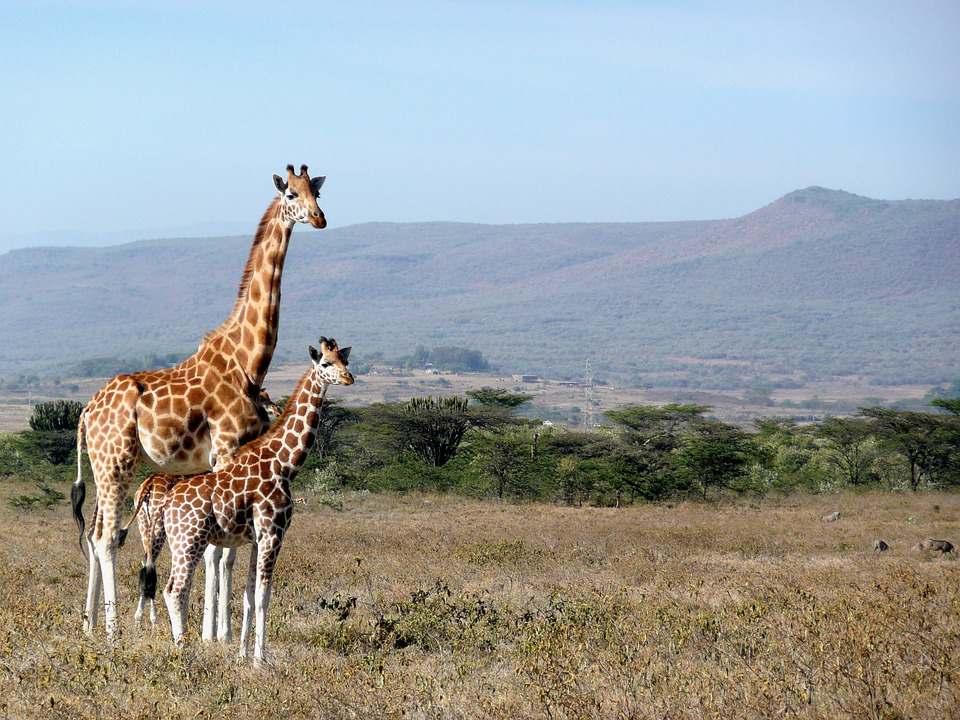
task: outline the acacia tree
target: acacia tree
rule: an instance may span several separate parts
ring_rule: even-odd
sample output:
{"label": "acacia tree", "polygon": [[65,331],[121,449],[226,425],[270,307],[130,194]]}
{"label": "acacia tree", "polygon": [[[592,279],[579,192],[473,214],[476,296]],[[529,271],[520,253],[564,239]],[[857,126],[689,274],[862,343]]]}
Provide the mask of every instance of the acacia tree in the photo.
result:
{"label": "acacia tree", "polygon": [[562,501],[569,506],[573,505],[580,489],[580,480],[581,474],[580,461],[576,456],[568,455],[560,458],[557,464],[556,472],[558,481],[560,486],[560,493]]}
{"label": "acacia tree", "polygon": [[506,495],[521,496],[535,496],[539,490],[537,481],[547,476],[549,472],[546,466],[552,463],[541,450],[540,433],[536,427],[515,426],[507,428],[501,427],[471,436],[471,448],[475,464],[490,480],[497,498],[502,500]]}
{"label": "acacia tree", "polygon": [[886,408],[874,407],[861,409],[861,414],[873,420],[873,431],[882,443],[904,456],[910,466],[910,487],[916,491],[923,480],[932,481],[939,480],[954,481],[960,471],[960,452],[960,420],[957,416],[894,410]]}
{"label": "acacia tree", "polygon": [[960,398],[935,398],[930,404],[945,411],[949,414],[955,416],[960,416]]}
{"label": "acacia tree", "polygon": [[329,399],[324,401],[324,406],[319,421],[317,431],[317,438],[314,446],[314,450],[321,459],[334,450],[338,440],[338,433],[344,426],[358,422],[360,417],[357,412],[342,405],[336,399]]}
{"label": "acacia tree", "polygon": [[615,490],[618,498],[627,489],[649,500],[662,498],[674,491],[677,478],[672,455],[680,445],[683,435],[697,425],[708,422],[701,416],[709,410],[708,406],[692,404],[670,404],[662,406],[627,406],[607,411],[606,416],[615,423],[614,444],[608,457],[618,470],[613,476],[619,485]]}
{"label": "acacia tree", "polygon": [[533,395],[522,393],[513,393],[501,388],[493,388],[485,386],[477,390],[469,390],[466,394],[470,399],[479,404],[488,407],[496,407],[508,410],[512,410],[526,403],[532,399]]}
{"label": "acacia tree", "polygon": [[838,472],[847,484],[855,486],[865,484],[872,479],[871,468],[877,456],[872,426],[868,420],[853,418],[828,418],[819,427],[816,434],[827,443],[826,461],[833,469]]}
{"label": "acacia tree", "polygon": [[749,459],[751,450],[749,438],[746,433],[734,426],[716,420],[704,420],[684,438],[683,442],[673,455],[673,461],[680,477],[686,481],[689,487],[695,487],[699,489],[701,496],[705,499],[710,488],[732,487],[734,481],[742,476]]}
{"label": "acacia tree", "polygon": [[424,462],[435,467],[441,467],[451,460],[459,449],[465,435],[472,428],[489,428],[514,422],[501,409],[480,407],[469,408],[467,398],[458,396],[436,398],[428,396],[414,398],[404,403],[373,406],[365,416],[371,426],[371,435],[378,443],[395,450],[397,456],[408,451]]}

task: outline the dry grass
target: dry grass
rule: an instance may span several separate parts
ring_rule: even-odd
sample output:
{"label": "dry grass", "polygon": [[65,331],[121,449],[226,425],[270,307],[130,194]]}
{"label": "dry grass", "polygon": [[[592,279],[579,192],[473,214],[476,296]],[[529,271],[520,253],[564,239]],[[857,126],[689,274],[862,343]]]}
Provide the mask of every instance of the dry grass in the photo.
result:
{"label": "dry grass", "polygon": [[[121,552],[123,634],[113,647],[80,631],[85,568],[65,506],[18,516],[3,503],[0,518],[5,534],[0,559],[0,717],[198,718],[431,717],[662,718],[797,717],[945,718],[960,713],[960,564],[953,558],[917,557],[907,548],[926,535],[957,539],[960,496],[927,494],[914,496],[870,494],[782,500],[750,505],[567,509],[543,505],[501,505],[434,496],[347,496],[341,513],[313,502],[297,517],[280,561],[270,621],[273,667],[260,672],[234,662],[235,648],[202,647],[197,638],[199,587],[195,584],[189,641],[181,651],[169,646],[165,615],[157,629],[140,632],[131,623],[139,550],[129,546]],[[884,537],[893,549],[879,558],[869,550],[874,537]],[[838,507],[844,514],[838,523],[821,524],[819,516]]]}

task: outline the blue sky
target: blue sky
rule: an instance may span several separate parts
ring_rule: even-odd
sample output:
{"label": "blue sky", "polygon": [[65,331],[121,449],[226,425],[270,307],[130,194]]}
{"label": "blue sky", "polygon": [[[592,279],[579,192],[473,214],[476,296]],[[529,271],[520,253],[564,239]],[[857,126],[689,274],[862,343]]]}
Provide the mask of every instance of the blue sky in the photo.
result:
{"label": "blue sky", "polygon": [[0,217],[5,237],[62,229],[109,242],[114,231],[253,226],[272,194],[271,174],[291,162],[328,176],[322,204],[332,225],[378,220],[453,220],[491,222],[672,220],[736,216],[801,186],[818,184],[882,198],[960,197],[960,4],[953,2],[730,3],[608,2],[409,2],[405,3],[37,1],[0,6],[0,82],[5,98],[0,124]]}

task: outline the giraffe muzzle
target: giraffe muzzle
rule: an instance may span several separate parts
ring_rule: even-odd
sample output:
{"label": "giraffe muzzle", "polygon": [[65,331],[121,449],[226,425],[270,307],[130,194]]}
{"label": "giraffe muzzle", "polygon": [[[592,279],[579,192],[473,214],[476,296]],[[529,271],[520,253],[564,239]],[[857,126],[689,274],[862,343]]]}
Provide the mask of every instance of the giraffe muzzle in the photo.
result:
{"label": "giraffe muzzle", "polygon": [[325,215],[321,212],[317,213],[311,213],[309,217],[309,221],[311,225],[315,228],[320,229],[324,229],[327,224],[325,217]]}

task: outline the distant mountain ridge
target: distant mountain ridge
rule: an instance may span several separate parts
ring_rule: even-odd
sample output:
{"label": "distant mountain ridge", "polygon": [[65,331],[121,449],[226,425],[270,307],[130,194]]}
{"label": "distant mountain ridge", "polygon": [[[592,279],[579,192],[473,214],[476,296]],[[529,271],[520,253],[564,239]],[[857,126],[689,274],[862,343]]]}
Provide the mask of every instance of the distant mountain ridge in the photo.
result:
{"label": "distant mountain ridge", "polygon": [[[415,346],[462,345],[478,349],[504,370],[576,377],[588,357],[597,371],[617,381],[707,387],[786,383],[835,374],[863,374],[880,382],[945,380],[960,372],[960,200],[876,200],[837,190],[812,187],[792,192],[743,217],[714,221],[489,225],[461,223],[368,223],[319,232],[296,228],[285,268],[278,360],[301,359],[303,347],[321,333],[341,337],[355,346],[358,359],[378,350],[390,357],[409,353]],[[85,357],[188,351],[229,312],[251,239],[247,236],[143,241],[103,248],[31,248],[0,255],[0,375],[36,370],[64,372]],[[744,359],[736,364],[678,361],[677,357]]]}

